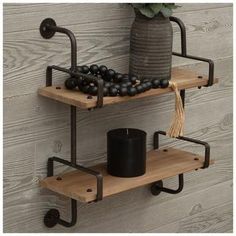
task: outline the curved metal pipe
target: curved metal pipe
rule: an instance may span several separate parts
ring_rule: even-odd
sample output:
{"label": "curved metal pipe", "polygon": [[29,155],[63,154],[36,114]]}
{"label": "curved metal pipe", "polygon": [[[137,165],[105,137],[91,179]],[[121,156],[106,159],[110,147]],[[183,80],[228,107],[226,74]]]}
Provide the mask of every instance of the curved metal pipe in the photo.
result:
{"label": "curved metal pipe", "polygon": [[46,23],[46,27],[51,30],[65,34],[69,37],[71,45],[71,70],[74,72],[76,72],[77,68],[77,44],[75,36],[71,31],[65,28],[51,25],[47,24]]}
{"label": "curved metal pipe", "polygon": [[170,21],[172,21],[178,24],[179,27],[181,32],[181,52],[182,56],[186,56],[187,54],[187,49],[186,34],[186,29],[184,24],[179,18],[171,16],[170,19]]}
{"label": "curved metal pipe", "polygon": [[179,187],[175,190],[163,187],[158,187],[158,191],[159,190],[163,192],[165,192],[171,194],[175,194],[180,193],[183,189],[184,185],[184,181],[183,174],[179,174],[178,178],[179,180]]}
{"label": "curved metal pipe", "polygon": [[77,201],[73,199],[71,199],[71,220],[72,221],[68,222],[59,218],[58,223],[58,224],[62,225],[66,227],[71,227],[75,225],[77,221]]}

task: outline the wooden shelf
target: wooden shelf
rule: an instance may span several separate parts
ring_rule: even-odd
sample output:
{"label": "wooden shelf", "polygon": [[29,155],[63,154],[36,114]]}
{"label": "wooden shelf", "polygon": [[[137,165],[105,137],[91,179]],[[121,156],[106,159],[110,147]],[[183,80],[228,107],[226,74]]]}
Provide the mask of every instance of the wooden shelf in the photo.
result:
{"label": "wooden shelf", "polygon": [[[87,99],[87,95],[82,93],[78,91],[72,91],[68,90],[62,85],[58,85],[56,86],[44,87],[39,89],[38,92],[41,96],[47,97],[60,102],[76,106],[83,109],[93,108],[96,107],[97,96],[93,96],[92,99]],[[172,68],[172,81],[177,82],[179,89],[186,89],[201,86],[207,85],[208,77],[189,70],[185,70],[177,68]],[[115,97],[104,97],[104,105],[106,105],[118,103],[136,99],[147,97],[155,96],[172,92],[170,88],[164,89],[152,89],[146,92],[137,95],[132,97],[128,96],[122,97],[119,96]],[[218,83],[218,79],[214,79],[214,83]],[[202,78],[198,78],[198,76],[202,76]],[[61,89],[56,89],[59,87]]]}
{"label": "wooden shelf", "polygon": [[[98,171],[103,174],[103,197],[107,197],[134,188],[152,183],[156,181],[175,176],[179,174],[195,170],[201,168],[203,165],[204,158],[195,154],[177,149],[170,148],[168,149],[161,149],[148,152],[147,161],[146,173],[142,176],[130,178],[122,178],[109,175],[106,170],[106,164],[101,164],[91,168]],[[95,177],[77,170],[61,175],[62,180],[57,180],[58,175],[56,176],[48,177],[40,181],[41,186],[71,198],[84,202],[89,202],[96,199],[96,179]],[[87,189],[92,189],[92,192],[87,192]]]}

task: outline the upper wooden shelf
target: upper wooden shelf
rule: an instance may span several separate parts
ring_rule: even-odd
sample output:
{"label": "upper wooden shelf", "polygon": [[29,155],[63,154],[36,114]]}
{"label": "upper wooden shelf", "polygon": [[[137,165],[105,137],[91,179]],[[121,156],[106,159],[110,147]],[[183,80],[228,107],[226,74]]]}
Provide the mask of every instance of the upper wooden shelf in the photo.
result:
{"label": "upper wooden shelf", "polygon": [[[39,87],[38,93],[42,96],[46,97],[71,105],[84,109],[92,108],[96,107],[97,97],[93,95],[92,99],[87,99],[87,95],[81,92],[68,90],[62,85],[53,86],[40,88]],[[172,81],[177,82],[179,89],[186,89],[201,86],[207,85],[208,81],[208,77],[192,71],[178,68],[172,68]],[[132,97],[128,96],[120,97],[121,96],[113,97],[104,97],[103,105],[115,104],[118,103],[137,99],[147,97],[155,96],[168,93],[172,91],[171,88],[167,88],[163,89],[152,89],[150,90]],[[214,79],[214,83],[218,83],[218,79]],[[201,76],[201,78],[198,77]]]}
{"label": "upper wooden shelf", "polygon": [[[188,152],[172,148],[167,149],[153,150],[147,153],[146,172],[144,175],[138,177],[126,178],[115,177],[108,174],[106,170],[106,164],[101,164],[91,168],[100,172],[103,176],[103,197],[107,197],[134,188],[149,184],[154,182],[160,180],[180,174],[198,169],[202,167],[204,163],[204,158],[195,154]],[[40,181],[41,186],[48,189],[79,201],[86,202],[94,201],[96,198],[96,179],[95,177],[80,171],[76,170],[59,176],[62,180],[57,180],[57,176],[48,177]],[[213,160],[209,163],[212,164]]]}

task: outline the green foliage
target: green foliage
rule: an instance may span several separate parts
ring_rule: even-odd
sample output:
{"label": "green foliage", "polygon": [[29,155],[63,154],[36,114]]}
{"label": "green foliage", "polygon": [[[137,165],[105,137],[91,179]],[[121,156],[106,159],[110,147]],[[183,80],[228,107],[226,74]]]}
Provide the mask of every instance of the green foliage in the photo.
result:
{"label": "green foliage", "polygon": [[175,3],[137,3],[131,4],[133,3],[129,4],[135,9],[139,11],[140,13],[149,18],[152,18],[157,15],[161,13],[164,17],[168,17],[172,15],[173,11],[173,10],[181,6],[175,5]]}

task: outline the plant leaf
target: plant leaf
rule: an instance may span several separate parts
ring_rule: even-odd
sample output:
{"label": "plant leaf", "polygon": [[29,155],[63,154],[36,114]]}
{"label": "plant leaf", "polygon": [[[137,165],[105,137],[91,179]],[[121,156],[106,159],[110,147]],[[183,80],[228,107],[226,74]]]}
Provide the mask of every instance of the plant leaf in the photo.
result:
{"label": "plant leaf", "polygon": [[151,18],[155,16],[155,13],[148,7],[144,7],[140,9],[139,9],[141,13],[147,17]]}
{"label": "plant leaf", "polygon": [[166,7],[165,7],[161,9],[161,13],[162,13],[164,17],[170,17],[172,14],[172,10]]}
{"label": "plant leaf", "polygon": [[163,4],[161,3],[151,3],[153,4],[149,4],[150,9],[155,13],[156,16],[160,11],[163,6]]}

